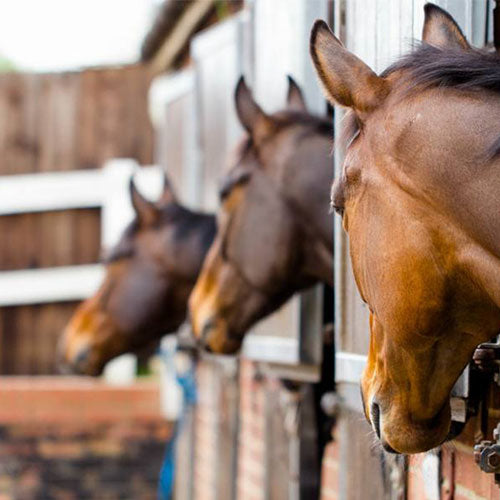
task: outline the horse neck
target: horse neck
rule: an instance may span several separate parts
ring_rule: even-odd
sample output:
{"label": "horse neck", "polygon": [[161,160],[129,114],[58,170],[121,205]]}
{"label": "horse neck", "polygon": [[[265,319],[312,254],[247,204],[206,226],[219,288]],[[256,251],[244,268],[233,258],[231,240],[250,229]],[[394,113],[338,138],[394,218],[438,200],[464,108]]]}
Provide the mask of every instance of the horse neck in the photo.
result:
{"label": "horse neck", "polygon": [[[184,278],[194,285],[200,272],[203,261],[215,237],[216,231],[216,219],[214,215],[196,212],[185,209],[185,216],[177,228],[178,233],[186,232],[186,236],[179,239],[179,246],[175,252],[182,260],[182,269]],[[173,251],[168,244],[165,250],[166,254]]]}
{"label": "horse neck", "polygon": [[457,167],[455,165],[455,176],[450,175],[451,183],[444,196],[447,215],[459,230],[460,240],[456,244],[458,250],[466,249],[464,258],[468,274],[474,277],[475,282],[480,284],[496,305],[500,308],[500,196],[500,160],[486,168],[478,168],[473,179],[466,182],[460,182],[460,175],[456,174]]}

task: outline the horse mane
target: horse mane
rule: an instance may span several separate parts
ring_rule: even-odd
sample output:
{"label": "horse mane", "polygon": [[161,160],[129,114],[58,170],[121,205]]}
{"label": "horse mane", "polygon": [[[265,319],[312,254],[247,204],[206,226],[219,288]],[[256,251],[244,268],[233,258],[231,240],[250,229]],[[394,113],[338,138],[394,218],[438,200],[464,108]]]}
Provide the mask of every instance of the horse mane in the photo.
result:
{"label": "horse mane", "polygon": [[[500,56],[495,52],[490,52],[473,48],[469,50],[457,49],[443,49],[422,42],[417,45],[415,50],[403,56],[397,61],[382,72],[380,77],[387,77],[395,73],[401,73],[402,82],[406,85],[403,94],[429,88],[453,88],[463,90],[486,90],[500,93]],[[358,119],[354,111],[348,111],[345,116],[342,132],[339,136],[339,141],[342,148],[346,148],[357,134],[360,128]],[[500,155],[500,139],[491,148],[490,157]]]}
{"label": "horse mane", "polygon": [[472,48],[468,50],[456,49],[441,49],[422,42],[416,50],[404,56],[384,71],[381,76],[386,77],[395,72],[404,72],[403,77],[404,81],[411,85],[411,89],[420,88],[442,87],[466,90],[482,89],[500,93],[500,58],[497,53]]}
{"label": "horse mane", "polygon": [[280,122],[285,126],[299,124],[308,128],[313,132],[314,132],[331,137],[333,133],[333,120],[304,111],[288,110],[275,113],[271,115],[278,123]]}

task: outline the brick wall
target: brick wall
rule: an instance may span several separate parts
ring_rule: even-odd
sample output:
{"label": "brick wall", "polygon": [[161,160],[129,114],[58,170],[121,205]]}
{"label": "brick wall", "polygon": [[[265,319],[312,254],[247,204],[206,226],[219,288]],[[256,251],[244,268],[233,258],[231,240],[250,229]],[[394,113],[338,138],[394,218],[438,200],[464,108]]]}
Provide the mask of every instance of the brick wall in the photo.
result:
{"label": "brick wall", "polygon": [[[500,498],[500,489],[495,485],[493,474],[487,474],[481,471],[474,460],[473,452],[474,436],[478,434],[479,424],[478,418],[473,418],[467,423],[466,427],[458,439],[444,445],[440,449],[439,453],[440,491],[442,500],[487,500]],[[408,500],[426,500],[430,498],[429,492],[424,488],[424,482],[429,480],[426,476],[425,464],[426,454],[421,454],[410,457],[408,475]],[[491,423],[495,424],[496,420],[492,419]]]}
{"label": "brick wall", "polygon": [[264,382],[258,374],[255,364],[247,360],[242,360],[240,367],[240,424],[238,444],[239,448],[238,457],[238,473],[237,484],[238,500],[265,500],[265,475],[266,471],[265,440],[266,431],[265,410],[265,387]]}
{"label": "brick wall", "polygon": [[195,457],[194,480],[194,499],[199,500],[216,500],[216,469],[215,465],[217,460],[217,424],[219,407],[218,406],[216,373],[214,365],[208,361],[200,361],[197,366],[198,400],[195,415]]}
{"label": "brick wall", "polygon": [[138,383],[131,387],[113,388],[98,382],[78,379],[42,379],[17,378],[13,379],[0,379],[0,500],[62,499],[156,499],[158,478],[166,443],[172,427],[161,417],[158,405],[159,399],[157,385],[152,383]]}
{"label": "brick wall", "polygon": [[[335,440],[328,444],[323,458],[322,471],[321,500],[337,500],[339,491],[338,486],[339,456],[338,444]],[[335,429],[334,431],[334,438],[335,436]]]}
{"label": "brick wall", "polygon": [[[469,423],[459,439],[442,446],[434,457],[427,454],[420,454],[409,457],[407,471],[407,500],[435,500],[433,484],[437,484],[441,500],[487,500],[500,498],[500,489],[495,485],[493,475],[484,473],[479,469],[474,460],[473,451],[474,433],[477,427],[477,419],[472,419]],[[339,496],[339,471],[343,465],[339,462],[338,445],[335,441],[328,445],[323,461],[323,466],[321,500],[337,500]],[[433,470],[432,464],[434,459],[438,459],[438,470]]]}
{"label": "brick wall", "polygon": [[[280,437],[281,444],[274,442],[273,437],[277,435],[276,425],[285,420],[282,415],[277,415],[284,390],[276,379],[263,375],[257,363],[242,359],[240,365],[239,388],[240,392],[238,446],[238,466],[236,478],[225,477],[227,481],[236,480],[236,500],[258,500],[287,498],[289,481],[293,479],[281,462],[286,460],[286,438]],[[473,447],[480,425],[480,418],[472,418],[459,439],[445,445],[437,453],[416,455],[408,458],[407,469],[407,500],[435,500],[434,494],[439,491],[441,500],[473,500],[500,499],[500,489],[495,485],[493,475],[482,473],[474,461]],[[195,485],[196,499],[217,498],[217,467],[213,466],[217,456],[217,449],[220,443],[217,437],[217,424],[224,409],[220,405],[218,385],[216,371],[210,363],[202,362],[198,368],[198,375],[200,398],[197,410]],[[343,471],[339,456],[339,443],[336,439],[327,446],[322,466],[321,500],[337,500],[340,496],[339,473]],[[489,434],[499,418],[496,410],[490,410]],[[271,415],[277,416],[272,427]],[[334,439],[339,431],[337,427],[334,431]],[[362,418],[357,413],[351,418]],[[278,446],[282,448],[279,453],[275,453]],[[373,500],[378,500],[378,495],[374,495]],[[373,439],[369,433],[366,439]]]}

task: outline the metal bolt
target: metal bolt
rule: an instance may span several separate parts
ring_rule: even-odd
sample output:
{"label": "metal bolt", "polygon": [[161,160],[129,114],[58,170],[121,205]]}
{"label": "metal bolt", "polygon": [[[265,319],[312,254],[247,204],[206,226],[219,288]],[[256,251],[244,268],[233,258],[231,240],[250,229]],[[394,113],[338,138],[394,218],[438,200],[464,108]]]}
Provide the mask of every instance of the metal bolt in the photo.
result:
{"label": "metal bolt", "polygon": [[487,465],[493,469],[497,469],[500,465],[500,455],[497,451],[493,451],[488,454],[486,458],[486,463],[489,464]]}
{"label": "metal bolt", "polygon": [[327,416],[332,417],[337,415],[340,405],[339,396],[334,392],[326,392],[321,398],[320,405],[323,411]]}
{"label": "metal bolt", "polygon": [[474,446],[474,458],[476,463],[480,465],[482,451],[491,443],[486,441],[482,441]]}
{"label": "metal bolt", "polygon": [[498,441],[500,437],[500,422],[493,431],[493,437],[495,441]]}

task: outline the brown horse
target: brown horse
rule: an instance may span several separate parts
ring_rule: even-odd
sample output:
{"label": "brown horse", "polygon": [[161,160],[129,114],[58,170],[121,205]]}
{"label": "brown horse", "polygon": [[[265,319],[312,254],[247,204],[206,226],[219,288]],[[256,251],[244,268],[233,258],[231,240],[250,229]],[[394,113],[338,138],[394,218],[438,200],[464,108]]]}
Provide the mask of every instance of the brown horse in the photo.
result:
{"label": "brown horse", "polygon": [[362,390],[366,415],[386,449],[404,453],[423,452],[442,443],[450,429],[450,390],[471,357],[476,346],[498,333],[500,325],[500,60],[497,55],[471,48],[454,20],[441,8],[426,4],[422,45],[379,76],[343,47],[323,22],[317,21],[311,33],[311,54],[321,81],[331,101],[350,108],[349,144],[347,148],[342,173],[332,189],[332,204],[343,216],[343,225],[349,235],[350,253],[357,285],[365,302],[369,305],[371,338],[368,361],[362,380]]}
{"label": "brown horse", "polygon": [[136,217],[123,234],[120,241],[105,258],[106,272],[104,281],[95,295],[81,304],[68,324],[60,341],[58,351],[61,362],[75,372],[97,376],[109,360],[123,353],[143,347],[167,333],[175,332],[185,319],[188,298],[200,270],[203,259],[215,235],[215,216],[192,212],[178,203],[171,187],[165,177],[164,191],[159,202],[155,204],[144,199],[136,189],[131,178],[130,193]]}
{"label": "brown horse", "polygon": [[234,353],[240,348],[245,332],[260,319],[275,311],[296,292],[321,281],[333,285],[333,229],[326,205],[328,201],[328,187],[334,178],[331,162],[332,128],[330,121],[307,114],[301,91],[295,82],[289,77],[288,106],[286,110],[271,115],[265,114],[254,100],[243,79],[238,84],[235,94],[237,114],[248,134],[236,150],[233,165],[224,181],[220,192],[221,204],[216,238],[207,256],[198,281],[189,301],[189,306],[194,333],[206,349],[219,353]]}

